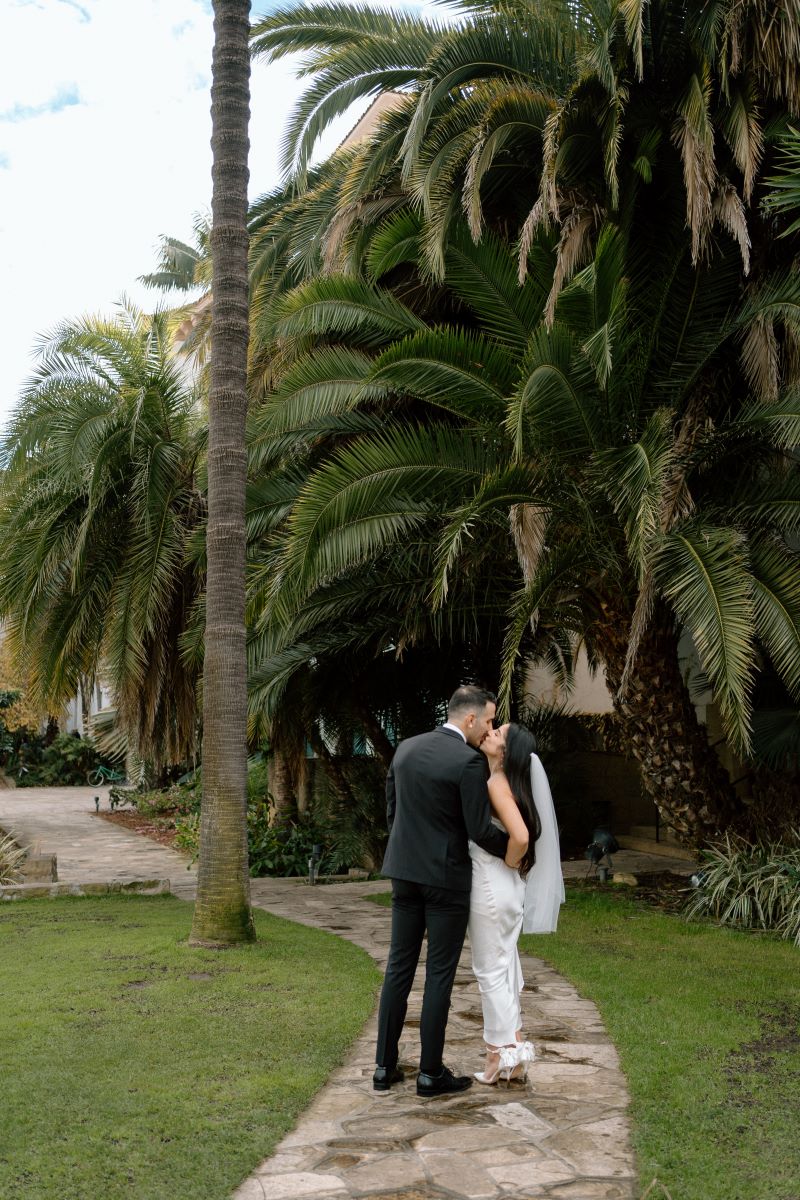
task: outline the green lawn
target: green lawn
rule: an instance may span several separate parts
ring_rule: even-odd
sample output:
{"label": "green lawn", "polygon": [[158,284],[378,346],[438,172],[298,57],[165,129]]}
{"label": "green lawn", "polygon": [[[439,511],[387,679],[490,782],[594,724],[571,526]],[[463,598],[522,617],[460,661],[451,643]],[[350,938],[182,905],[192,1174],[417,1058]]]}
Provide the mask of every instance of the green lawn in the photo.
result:
{"label": "green lawn", "polygon": [[798,1200],[800,1193],[800,954],[792,945],[764,936],[696,923],[646,907],[613,890],[571,888],[556,935],[522,937],[521,949],[545,958],[597,1004],[620,1056],[633,1098],[634,1139],[643,1186],[657,1176],[676,1200]]}
{"label": "green lawn", "polygon": [[[609,1033],[619,1051],[632,1096],[632,1116],[642,1191],[655,1177],[667,1187],[673,1200],[800,1200],[800,950],[770,937],[694,923],[648,908],[615,889],[586,889],[569,887],[557,935],[522,937],[520,950],[547,960],[598,1005]],[[371,898],[389,903],[389,895]],[[654,1200],[664,1195],[654,1188]]]}
{"label": "green lawn", "polygon": [[0,911],[0,1196],[5,1200],[185,1200],[223,1200],[278,1141],[342,1057],[373,1008],[379,976],[367,954],[336,937],[256,912],[259,943],[221,953],[188,947],[191,907],[175,898],[110,897],[3,904]]}

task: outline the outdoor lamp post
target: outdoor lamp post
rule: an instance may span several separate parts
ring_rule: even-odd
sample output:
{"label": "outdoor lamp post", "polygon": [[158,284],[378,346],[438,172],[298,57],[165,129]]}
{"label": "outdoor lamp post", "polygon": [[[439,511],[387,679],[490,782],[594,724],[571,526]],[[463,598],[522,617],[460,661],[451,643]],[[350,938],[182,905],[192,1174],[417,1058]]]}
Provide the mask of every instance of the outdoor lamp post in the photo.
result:
{"label": "outdoor lamp post", "polygon": [[[619,849],[619,844],[610,831],[606,829],[594,829],[592,841],[585,851],[585,856],[596,869],[598,879],[605,883],[612,873],[613,865],[610,855]],[[602,864],[604,857],[608,862]]]}

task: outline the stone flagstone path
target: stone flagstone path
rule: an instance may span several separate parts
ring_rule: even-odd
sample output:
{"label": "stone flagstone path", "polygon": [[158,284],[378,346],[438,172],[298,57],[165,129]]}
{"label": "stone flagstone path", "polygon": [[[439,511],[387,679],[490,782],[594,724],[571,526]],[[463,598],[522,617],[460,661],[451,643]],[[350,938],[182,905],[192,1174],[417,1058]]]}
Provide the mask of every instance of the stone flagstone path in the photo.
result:
{"label": "stone flagstone path", "polygon": [[[634,1200],[638,1193],[627,1117],[628,1093],[616,1054],[594,1005],[539,959],[527,957],[522,962],[527,986],[523,996],[524,1028],[538,1051],[527,1082],[489,1088],[477,1084],[458,1096],[421,1100],[414,1094],[423,970],[416,979],[400,1058],[408,1073],[406,1082],[385,1094],[374,1094],[370,1083],[374,1064],[375,1018],[368,1023],[341,1068],[335,1071],[291,1133],[236,1191],[233,1200],[345,1200],[375,1196],[387,1200],[474,1200],[497,1197],[566,1200]],[[40,851],[57,853],[59,877],[65,881],[170,877],[174,894],[191,901],[196,879],[182,855],[96,817],[92,800],[98,789],[22,789],[0,792],[0,825],[36,842]],[[390,911],[363,899],[366,894],[387,889],[385,883],[336,884],[311,888],[301,880],[252,880],[253,904],[272,913],[337,934],[365,949],[383,968],[388,950]],[[459,1072],[479,1068],[482,1049],[480,1003],[466,948],[458,970],[447,1037],[446,1062]]]}

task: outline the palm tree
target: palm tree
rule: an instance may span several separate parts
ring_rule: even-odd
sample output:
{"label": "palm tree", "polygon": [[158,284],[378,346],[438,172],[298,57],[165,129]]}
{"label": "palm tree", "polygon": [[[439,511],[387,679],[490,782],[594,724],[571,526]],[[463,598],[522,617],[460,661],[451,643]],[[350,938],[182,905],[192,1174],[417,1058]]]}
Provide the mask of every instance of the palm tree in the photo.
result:
{"label": "palm tree", "polygon": [[181,660],[178,643],[200,588],[199,576],[185,564],[187,542],[205,518],[205,501],[198,479],[205,445],[196,392],[172,356],[165,314],[148,317],[125,305],[116,320],[89,318],[62,326],[42,344],[36,373],[24,391],[3,443],[4,470],[0,514],[0,605],[10,643],[27,668],[32,695],[55,711],[100,671],[113,680],[117,709],[133,749],[157,765],[183,762],[192,755],[196,736],[196,673]]}
{"label": "palm tree", "polygon": [[214,0],[215,34],[212,74],[212,149],[213,153],[211,383],[209,410],[206,611],[203,694],[203,787],[198,884],[191,938],[192,944],[225,945],[254,939],[255,933],[250,907],[247,842],[247,681],[245,615],[245,521],[248,306],[247,254],[248,250],[247,215],[249,94],[249,0]]}
{"label": "palm tree", "polygon": [[738,239],[745,269],[768,250],[767,232],[748,213],[759,173],[774,137],[800,109],[800,43],[795,0],[744,5],[728,0],[693,7],[666,0],[607,0],[589,5],[515,0],[465,1],[447,26],[362,5],[312,4],[277,10],[254,25],[253,52],[270,60],[302,49],[303,72],[312,78],[287,130],[284,159],[287,175],[302,190],[311,150],[329,122],[356,99],[400,88],[408,99],[395,130],[383,129],[355,160],[331,221],[335,225],[381,194],[399,163],[403,184],[426,218],[424,241],[429,269],[441,276],[442,250],[450,222],[462,211],[476,237],[488,226],[519,242],[521,273],[536,229],[556,226],[559,250],[551,306],[562,283],[588,259],[604,220],[627,218],[637,195],[668,192],[679,183],[695,263],[709,250],[715,226]]}
{"label": "palm tree", "polygon": [[[767,654],[792,690],[798,689],[800,611],[795,554],[785,538],[796,522],[797,473],[787,449],[798,439],[798,400],[793,387],[775,397],[753,395],[757,375],[738,349],[749,328],[769,320],[795,337],[800,320],[797,276],[778,276],[742,302],[735,248],[699,272],[681,233],[629,243],[610,225],[603,233],[595,261],[562,290],[552,322],[541,318],[545,285],[531,278],[519,290],[511,251],[489,236],[477,248],[465,232],[450,240],[451,291],[467,312],[433,328],[389,292],[364,280],[331,277],[301,286],[276,308],[276,332],[306,349],[260,417],[265,427],[318,437],[324,422],[376,415],[381,432],[361,432],[327,456],[302,481],[286,522],[287,538],[271,577],[273,611],[294,613],[299,622],[322,588],[413,540],[434,547],[427,596],[442,605],[465,547],[487,535],[498,512],[512,515],[525,584],[512,607],[506,654],[506,691],[510,685],[520,637],[533,617],[582,636],[593,660],[605,664],[631,752],[643,763],[645,783],[671,826],[695,840],[729,821],[737,808],[728,782],[697,720],[678,667],[678,630],[690,630],[734,744],[746,751],[750,740],[750,693],[760,651]],[[376,236],[382,263],[393,235],[410,256],[407,218],[399,216]],[[335,344],[308,350],[309,334]]]}
{"label": "palm tree", "polygon": [[170,310],[170,324],[178,351],[197,372],[207,392],[206,374],[210,347],[211,293],[210,217],[202,213],[196,215],[194,221],[194,244],[190,245],[172,237],[161,236],[156,271],[139,276],[139,281],[147,287],[170,295],[176,292],[194,293],[194,298]]}

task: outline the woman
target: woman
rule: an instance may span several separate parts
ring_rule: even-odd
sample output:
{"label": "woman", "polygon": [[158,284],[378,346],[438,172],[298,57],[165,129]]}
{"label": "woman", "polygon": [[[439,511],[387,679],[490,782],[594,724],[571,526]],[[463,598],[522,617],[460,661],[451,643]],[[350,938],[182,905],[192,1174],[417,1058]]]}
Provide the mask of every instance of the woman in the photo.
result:
{"label": "woman", "polygon": [[510,834],[505,860],[494,857],[470,841],[473,870],[469,925],[473,967],[481,994],[487,1052],[485,1069],[474,1077],[483,1084],[494,1084],[526,1072],[534,1056],[533,1046],[522,1037],[520,992],[524,986],[517,944],[520,932],[554,932],[564,894],[557,826],[547,777],[537,756],[534,735],[522,725],[509,724],[491,732],[480,747],[490,763],[489,794],[494,821]]}

